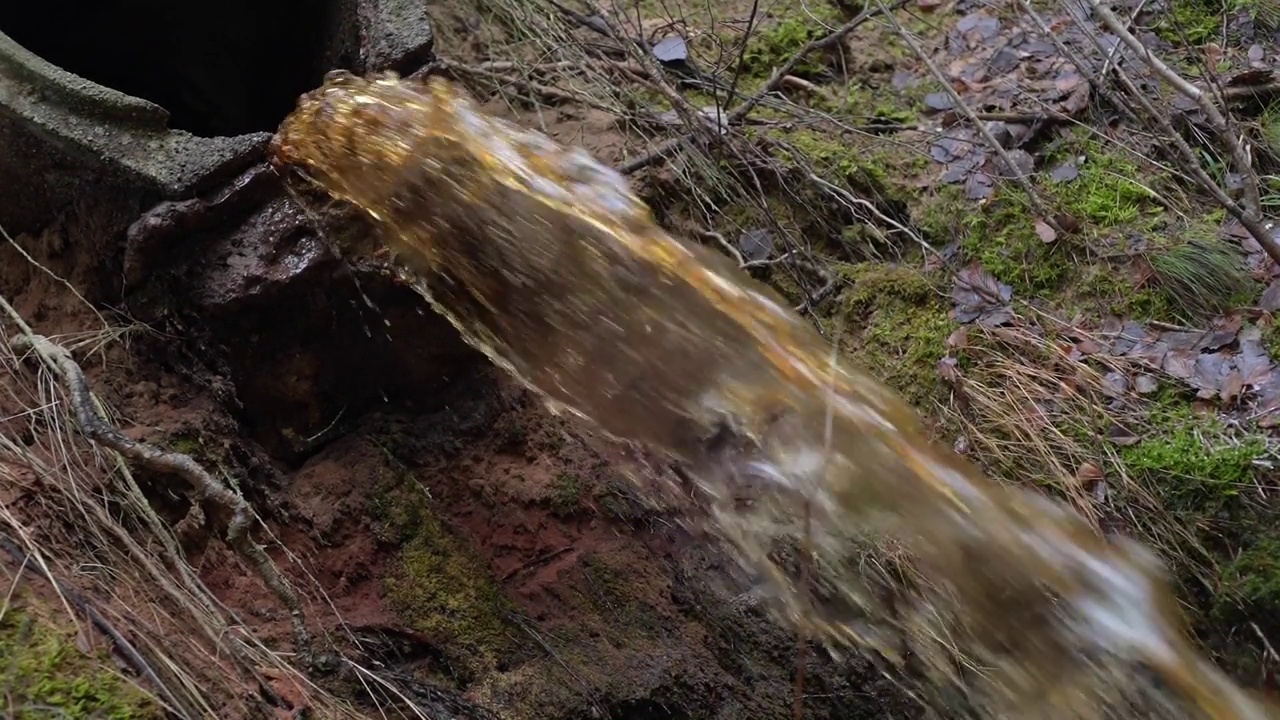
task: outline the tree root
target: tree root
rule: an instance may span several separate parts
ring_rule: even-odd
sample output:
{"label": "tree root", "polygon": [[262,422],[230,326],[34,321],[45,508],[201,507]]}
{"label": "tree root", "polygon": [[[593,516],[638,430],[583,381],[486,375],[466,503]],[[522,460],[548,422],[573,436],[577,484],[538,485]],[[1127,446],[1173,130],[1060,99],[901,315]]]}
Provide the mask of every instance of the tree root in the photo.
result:
{"label": "tree root", "polygon": [[154,471],[178,475],[191,483],[194,489],[193,503],[211,501],[231,514],[226,533],[226,542],[256,569],[264,583],[288,610],[292,621],[296,651],[306,664],[310,658],[310,636],[306,627],[304,610],[297,595],[263,548],[252,540],[250,530],[255,518],[252,509],[242,496],[214,477],[190,456],[130,439],[109,423],[99,410],[82,369],[66,349],[41,335],[24,332],[11,340],[12,347],[19,351],[31,350],[64,381],[79,428],[90,440]]}

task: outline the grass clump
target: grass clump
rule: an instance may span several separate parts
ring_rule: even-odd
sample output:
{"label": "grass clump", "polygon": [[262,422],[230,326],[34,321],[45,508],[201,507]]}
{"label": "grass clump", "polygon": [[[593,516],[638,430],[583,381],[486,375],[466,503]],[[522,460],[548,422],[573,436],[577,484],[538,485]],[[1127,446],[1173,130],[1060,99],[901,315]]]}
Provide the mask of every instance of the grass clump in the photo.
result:
{"label": "grass clump", "polygon": [[87,655],[75,647],[73,630],[38,616],[34,611],[11,607],[0,618],[0,686],[4,691],[5,709],[18,713],[11,717],[49,716],[69,719],[134,720],[166,717],[154,700],[113,671],[110,656]]}
{"label": "grass clump", "polygon": [[1215,315],[1242,303],[1250,302],[1255,288],[1243,255],[1238,249],[1215,237],[1211,231],[1204,231],[1166,243],[1149,253],[1147,258],[1159,287],[1166,293],[1173,304],[1193,320]]}

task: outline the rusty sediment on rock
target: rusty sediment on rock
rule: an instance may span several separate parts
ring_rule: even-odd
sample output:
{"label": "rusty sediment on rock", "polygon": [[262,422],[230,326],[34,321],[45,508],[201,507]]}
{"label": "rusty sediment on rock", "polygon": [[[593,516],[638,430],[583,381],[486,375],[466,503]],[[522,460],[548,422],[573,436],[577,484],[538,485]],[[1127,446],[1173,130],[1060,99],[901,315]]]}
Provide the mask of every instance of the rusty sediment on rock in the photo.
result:
{"label": "rusty sediment on rock", "polygon": [[[743,564],[767,580],[778,616],[833,644],[869,644],[893,652],[843,617],[820,613],[777,559],[778,546],[804,538],[825,588],[875,613],[859,582],[853,537],[861,534],[904,547],[923,583],[905,622],[878,616],[920,645],[950,635],[950,650],[984,669],[991,681],[977,702],[993,714],[1013,705],[1043,717],[1074,717],[1112,702],[1115,689],[1140,683],[1134,666],[1147,666],[1197,710],[1217,720],[1267,717],[1270,712],[1192,650],[1161,568],[1146,549],[1130,542],[1109,542],[1073,513],[1038,494],[994,484],[952,451],[931,444],[910,406],[872,378],[837,363],[824,339],[775,295],[718,255],[665,234],[620,175],[579,150],[481,113],[471,101],[443,80],[405,81],[391,74],[364,78],[335,72],[321,88],[303,97],[271,143],[274,165],[298,170],[330,194],[360,207],[376,220],[407,275],[471,343],[559,407],[581,416],[611,435],[666,451],[689,465],[716,503],[713,526]],[[733,503],[734,490],[749,481],[762,491],[748,509]],[[709,450],[726,431],[742,440],[733,451]],[[938,676],[952,675],[945,660],[929,655]]]}

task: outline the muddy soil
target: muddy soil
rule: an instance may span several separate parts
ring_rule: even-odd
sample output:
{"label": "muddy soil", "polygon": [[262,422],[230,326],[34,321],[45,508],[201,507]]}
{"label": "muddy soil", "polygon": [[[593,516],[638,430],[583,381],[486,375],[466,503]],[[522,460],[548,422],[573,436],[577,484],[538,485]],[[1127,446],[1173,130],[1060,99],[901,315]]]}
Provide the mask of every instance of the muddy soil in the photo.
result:
{"label": "muddy soil", "polygon": [[[638,467],[629,453],[552,414],[462,342],[416,295],[381,275],[336,260],[292,199],[269,193],[239,216],[166,242],[132,246],[122,224],[68,210],[59,225],[0,246],[0,291],[39,333],[64,340],[100,334],[102,341],[76,351],[92,386],[128,436],[189,454],[237,484],[264,519],[272,536],[259,538],[302,594],[316,644],[415,689],[417,701],[441,717],[566,718],[783,718],[792,716],[795,673],[803,663],[805,718],[912,717],[919,712],[863,659],[838,659],[799,641],[753,607],[747,587],[717,552],[680,521],[696,513],[688,499],[659,492],[663,481],[640,493],[623,472]],[[219,539],[221,531],[211,522],[181,531],[184,552],[207,587],[255,634],[280,652],[290,651],[288,616],[254,572]],[[138,479],[163,519],[178,525],[191,507],[173,478],[139,470]],[[347,672],[316,676],[322,686],[376,713],[385,700]],[[121,296],[125,257],[147,271]],[[37,511],[39,504],[19,490],[5,505]],[[564,118],[557,134],[580,131],[585,118]],[[0,417],[19,417],[25,410],[2,397]]]}

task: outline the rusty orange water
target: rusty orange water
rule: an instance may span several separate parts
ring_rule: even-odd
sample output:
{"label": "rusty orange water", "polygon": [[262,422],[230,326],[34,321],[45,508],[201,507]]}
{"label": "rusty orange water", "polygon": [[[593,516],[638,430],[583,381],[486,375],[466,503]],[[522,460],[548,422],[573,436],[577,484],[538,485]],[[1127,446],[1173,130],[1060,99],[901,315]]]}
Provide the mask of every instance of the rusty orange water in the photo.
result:
{"label": "rusty orange water", "polygon": [[[442,79],[422,82],[334,73],[285,120],[270,149],[276,167],[296,169],[326,191],[367,211],[413,282],[471,343],[550,401],[615,437],[644,444],[682,460],[713,499],[712,527],[742,565],[761,578],[776,615],[832,647],[862,646],[899,661],[909,652],[939,682],[957,682],[969,692],[966,702],[988,716],[1079,717],[1123,714],[1127,694],[1155,695],[1158,713],[1237,720],[1271,717],[1272,709],[1234,684],[1190,646],[1162,568],[1146,548],[1129,540],[1100,537],[1080,516],[1040,495],[989,481],[955,453],[931,443],[911,408],[870,376],[836,362],[825,340],[772,293],[719,255],[666,235],[620,175],[579,150],[486,115]],[[872,561],[884,561],[889,549],[911,571],[891,612],[865,581]],[[795,550],[802,547],[825,603],[794,579]],[[740,502],[740,490],[752,487],[751,502]]]}

